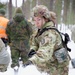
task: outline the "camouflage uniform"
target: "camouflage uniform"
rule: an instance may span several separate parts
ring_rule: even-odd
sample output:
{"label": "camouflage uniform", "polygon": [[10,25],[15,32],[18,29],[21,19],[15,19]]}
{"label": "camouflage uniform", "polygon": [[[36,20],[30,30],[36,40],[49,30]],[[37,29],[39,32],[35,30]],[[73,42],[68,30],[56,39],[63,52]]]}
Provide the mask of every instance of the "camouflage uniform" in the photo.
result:
{"label": "camouflage uniform", "polygon": [[10,58],[9,54],[7,50],[7,46],[6,48],[7,45],[7,41],[8,43],[7,38],[6,29],[8,21],[9,21],[5,16],[6,13],[4,8],[0,8],[0,72],[5,72],[6,71],[8,66],[10,62]]}
{"label": "camouflage uniform", "polygon": [[23,14],[18,12],[16,12],[15,17],[14,15],[13,20],[10,20],[9,24],[8,22],[7,32],[9,39],[10,44],[9,42],[11,49],[12,65],[11,66],[13,67],[17,65],[18,65],[18,62],[20,56],[24,64],[26,62],[27,58],[27,54],[29,50],[30,47],[29,42],[30,36],[32,33],[32,29],[30,25],[30,23],[28,23],[26,19],[25,19]]}
{"label": "camouflage uniform", "polygon": [[[59,34],[56,30],[48,30],[44,32],[39,36],[39,32],[38,31],[36,35],[32,40],[32,42],[30,47],[31,51],[32,49],[35,50],[36,54],[35,54],[30,58],[29,59],[31,62],[32,60],[32,63],[36,65],[39,71],[42,72],[42,71],[46,72],[50,75],[68,75],[69,60],[69,58],[67,55],[66,61],[65,61],[62,63],[58,63],[58,62],[54,55],[55,50],[56,50],[63,47],[60,35]],[[40,30],[40,31],[44,29],[45,28],[54,28],[54,23],[52,21],[48,21],[50,22],[45,23]],[[35,10],[37,10],[36,8]]]}
{"label": "camouflage uniform", "polygon": [[2,72],[6,71],[8,66],[10,62],[10,57],[6,47],[5,46],[5,45],[1,39],[0,40],[0,72]]}

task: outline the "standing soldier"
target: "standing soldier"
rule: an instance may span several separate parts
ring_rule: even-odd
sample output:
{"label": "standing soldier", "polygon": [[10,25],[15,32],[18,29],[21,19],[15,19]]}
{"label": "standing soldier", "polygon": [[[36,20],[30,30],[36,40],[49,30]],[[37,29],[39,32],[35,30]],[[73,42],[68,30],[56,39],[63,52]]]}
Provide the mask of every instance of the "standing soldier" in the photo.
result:
{"label": "standing soldier", "polygon": [[21,8],[17,8],[15,15],[12,20],[10,20],[9,24],[8,22],[7,32],[9,39],[9,44],[11,49],[11,53],[12,61],[11,67],[19,66],[18,59],[19,61],[19,57],[21,57],[22,62],[23,60],[23,64],[26,62],[27,58],[27,54],[29,50],[30,47],[29,42],[30,36],[32,33],[32,29],[30,25],[30,23],[28,23],[26,19],[25,19],[23,14]]}
{"label": "standing soldier", "polygon": [[66,50],[66,48],[65,50],[62,43],[62,39],[59,33],[54,29],[49,29],[51,28],[55,28],[55,26],[53,22],[51,21],[50,16],[51,18],[50,12],[47,8],[47,7],[43,5],[39,5],[39,6],[34,7],[32,11],[33,11],[32,17],[36,26],[38,27],[38,31],[36,35],[32,40],[31,47],[30,45],[30,50],[31,50],[28,55],[30,57],[29,60],[26,65],[31,64],[35,64],[37,67],[39,71],[47,72],[49,75],[68,75],[69,64],[69,60],[68,53]]}

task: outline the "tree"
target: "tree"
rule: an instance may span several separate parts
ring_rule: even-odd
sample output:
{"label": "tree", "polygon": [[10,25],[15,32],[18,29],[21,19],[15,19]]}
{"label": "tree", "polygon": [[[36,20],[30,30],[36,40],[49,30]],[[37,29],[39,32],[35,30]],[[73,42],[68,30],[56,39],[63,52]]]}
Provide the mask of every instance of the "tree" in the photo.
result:
{"label": "tree", "polygon": [[22,0],[22,10],[24,10],[24,0]]}
{"label": "tree", "polygon": [[54,10],[53,9],[54,4],[53,6],[54,3],[54,0],[50,0],[50,11]]}
{"label": "tree", "polygon": [[15,1],[16,5],[16,9],[17,7],[17,0],[15,0],[16,2]]}
{"label": "tree", "polygon": [[5,6],[6,5],[0,2],[0,8],[4,8]]}
{"label": "tree", "polygon": [[12,0],[9,0],[9,6],[8,4],[9,12],[9,19],[13,18],[12,17]]}

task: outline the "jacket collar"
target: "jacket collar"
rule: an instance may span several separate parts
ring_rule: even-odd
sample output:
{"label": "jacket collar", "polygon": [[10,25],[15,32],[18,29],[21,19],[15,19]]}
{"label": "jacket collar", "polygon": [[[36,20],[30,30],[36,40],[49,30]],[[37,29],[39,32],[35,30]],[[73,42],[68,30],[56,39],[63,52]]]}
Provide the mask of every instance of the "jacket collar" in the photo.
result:
{"label": "jacket collar", "polygon": [[54,28],[55,26],[53,22],[51,21],[46,23],[42,26],[41,30],[45,28]]}

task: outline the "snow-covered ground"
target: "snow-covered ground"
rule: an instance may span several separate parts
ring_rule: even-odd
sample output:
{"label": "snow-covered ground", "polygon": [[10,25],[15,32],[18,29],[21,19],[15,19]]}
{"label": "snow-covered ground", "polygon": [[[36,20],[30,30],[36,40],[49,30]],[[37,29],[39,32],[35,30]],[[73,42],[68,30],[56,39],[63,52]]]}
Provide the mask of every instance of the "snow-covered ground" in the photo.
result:
{"label": "snow-covered ground", "polygon": [[[24,66],[23,68],[21,62],[20,61],[20,66],[17,73],[17,70],[15,73],[14,69],[13,69],[10,67],[11,61],[6,72],[0,72],[0,75],[48,75],[45,73],[40,73],[36,68],[34,65],[30,65],[24,68]],[[75,47],[75,44],[72,40],[68,43],[68,47],[71,48],[71,52],[69,52],[69,53],[71,57],[71,58],[75,58],[75,52],[74,54],[75,50],[74,51]],[[72,67],[71,62],[70,60],[69,69],[69,74],[67,75],[75,75],[75,69]],[[70,30],[65,31],[70,35],[70,39],[71,38],[71,34]],[[10,47],[8,45],[8,52],[11,53],[10,51]],[[16,69],[18,68],[16,67],[15,67]],[[10,55],[11,57],[11,54]]]}

